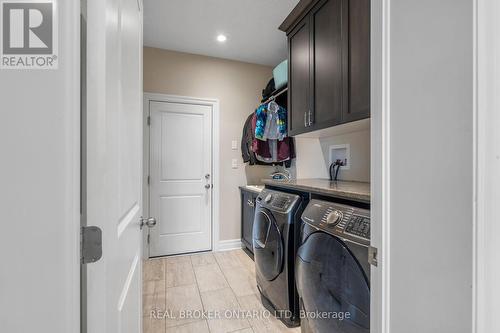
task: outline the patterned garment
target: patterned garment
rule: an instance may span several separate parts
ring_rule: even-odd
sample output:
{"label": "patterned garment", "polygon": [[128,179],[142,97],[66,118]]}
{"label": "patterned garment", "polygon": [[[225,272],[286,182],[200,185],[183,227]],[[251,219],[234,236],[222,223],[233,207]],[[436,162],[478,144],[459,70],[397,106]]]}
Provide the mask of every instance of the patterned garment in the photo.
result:
{"label": "patterned garment", "polygon": [[269,139],[282,141],[287,135],[287,110],[273,101],[267,104],[263,104],[258,107],[256,111],[257,122],[256,126],[255,137],[260,140],[265,141]]}
{"label": "patterned garment", "polygon": [[268,140],[265,136],[265,130],[266,126],[268,109],[267,108],[267,104],[262,104],[257,108],[256,113],[256,123],[255,134],[255,138],[264,141]]}
{"label": "patterned garment", "polygon": [[277,111],[278,117],[277,121],[278,127],[278,140],[283,140],[287,135],[287,110],[279,105],[278,113]]}

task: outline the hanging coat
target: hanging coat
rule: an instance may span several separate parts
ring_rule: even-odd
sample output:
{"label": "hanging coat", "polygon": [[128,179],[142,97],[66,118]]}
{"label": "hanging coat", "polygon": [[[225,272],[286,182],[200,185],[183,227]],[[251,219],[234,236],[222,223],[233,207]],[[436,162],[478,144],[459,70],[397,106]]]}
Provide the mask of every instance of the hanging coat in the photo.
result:
{"label": "hanging coat", "polygon": [[258,160],[255,155],[254,150],[253,152],[252,147],[254,140],[254,133],[255,127],[252,126],[252,121],[255,117],[255,113],[251,113],[247,118],[244,125],[243,130],[241,142],[241,146],[242,158],[244,163],[249,163],[249,165],[267,165],[267,163]]}

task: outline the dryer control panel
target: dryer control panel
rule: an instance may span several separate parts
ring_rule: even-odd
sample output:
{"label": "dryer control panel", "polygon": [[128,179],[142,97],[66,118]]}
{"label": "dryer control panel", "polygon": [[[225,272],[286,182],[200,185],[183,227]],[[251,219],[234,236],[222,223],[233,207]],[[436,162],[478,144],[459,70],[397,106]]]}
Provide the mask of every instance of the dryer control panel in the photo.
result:
{"label": "dryer control panel", "polygon": [[368,210],[326,201],[313,199],[304,211],[302,215],[302,220],[316,228],[321,230],[349,240],[369,246],[370,242],[370,211]]}

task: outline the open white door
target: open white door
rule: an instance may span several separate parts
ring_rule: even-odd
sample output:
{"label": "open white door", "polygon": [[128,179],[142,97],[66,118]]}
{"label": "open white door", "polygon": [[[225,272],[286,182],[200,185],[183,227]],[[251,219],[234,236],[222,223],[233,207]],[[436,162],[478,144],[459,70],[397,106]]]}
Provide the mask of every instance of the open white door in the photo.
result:
{"label": "open white door", "polygon": [[142,5],[136,0],[87,0],[87,141],[87,225],[102,228],[103,254],[101,261],[87,265],[87,314],[87,333],[112,333],[125,332],[136,333],[141,331],[141,289],[142,238],[139,223],[142,211]]}

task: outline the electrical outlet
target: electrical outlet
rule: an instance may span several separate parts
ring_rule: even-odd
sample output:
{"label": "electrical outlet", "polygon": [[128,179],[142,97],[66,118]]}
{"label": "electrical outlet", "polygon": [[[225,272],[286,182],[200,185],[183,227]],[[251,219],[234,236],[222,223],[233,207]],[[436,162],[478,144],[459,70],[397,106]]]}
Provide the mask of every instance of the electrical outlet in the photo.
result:
{"label": "electrical outlet", "polygon": [[338,162],[342,164],[340,168],[346,170],[350,169],[351,163],[350,149],[350,145],[348,144],[342,144],[340,145],[333,145],[329,147],[329,165],[338,161]]}

